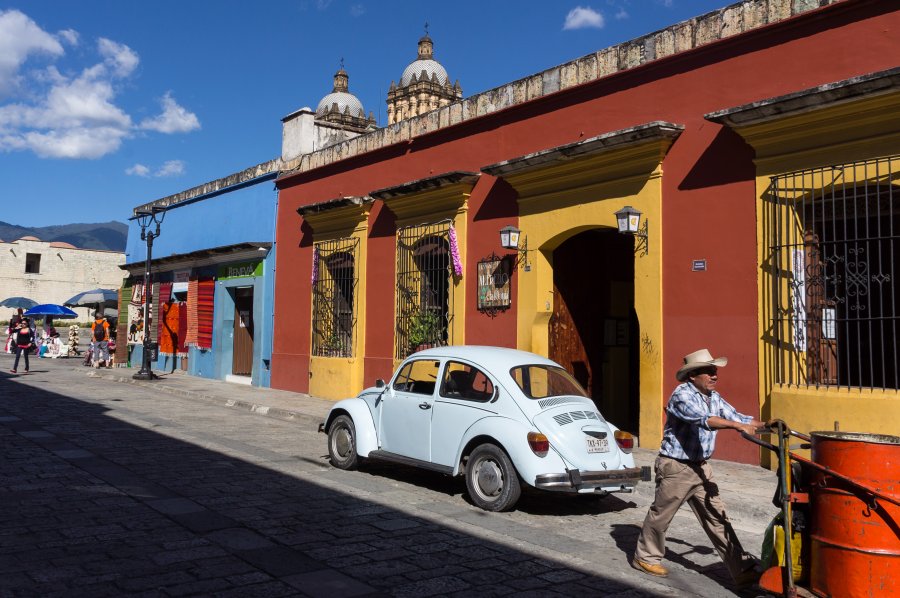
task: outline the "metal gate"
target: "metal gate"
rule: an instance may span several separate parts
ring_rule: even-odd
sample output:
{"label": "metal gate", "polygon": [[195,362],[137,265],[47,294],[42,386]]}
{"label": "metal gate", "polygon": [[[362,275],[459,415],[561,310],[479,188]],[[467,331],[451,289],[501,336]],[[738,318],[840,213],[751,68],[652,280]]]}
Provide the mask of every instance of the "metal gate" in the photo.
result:
{"label": "metal gate", "polygon": [[764,242],[768,252],[763,263],[765,277],[770,345],[768,368],[774,383],[855,388],[900,388],[900,354],[897,335],[900,330],[900,296],[897,292],[897,265],[900,260],[900,157],[896,156],[805,170],[772,177],[764,214]]}
{"label": "metal gate", "polygon": [[402,359],[419,348],[452,344],[453,296],[452,264],[449,242],[450,219],[441,222],[404,227],[397,231],[397,274],[395,358]]}
{"label": "metal gate", "polygon": [[315,243],[314,255],[315,261],[313,276],[313,327],[312,354],[318,356],[341,357],[351,357],[353,353],[353,337],[356,325],[356,304],[355,300],[358,278],[356,267],[359,243],[358,238],[345,238]]}

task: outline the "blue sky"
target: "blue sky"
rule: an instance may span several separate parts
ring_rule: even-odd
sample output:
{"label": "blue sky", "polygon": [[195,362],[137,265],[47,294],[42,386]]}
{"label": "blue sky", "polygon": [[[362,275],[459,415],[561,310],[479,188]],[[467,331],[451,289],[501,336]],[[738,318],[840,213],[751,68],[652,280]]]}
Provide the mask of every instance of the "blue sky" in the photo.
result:
{"label": "blue sky", "polygon": [[345,0],[157,0],[150,2],[111,0],[42,0],[14,3],[0,3],[0,220],[24,226],[127,220],[133,207],[280,156],[281,118],[302,106],[314,107],[331,89],[333,76],[343,58],[351,89],[383,127],[386,123],[385,97],[388,87],[416,57],[417,42],[428,22],[436,57],[468,96],[727,5],[717,0],[470,1]]}

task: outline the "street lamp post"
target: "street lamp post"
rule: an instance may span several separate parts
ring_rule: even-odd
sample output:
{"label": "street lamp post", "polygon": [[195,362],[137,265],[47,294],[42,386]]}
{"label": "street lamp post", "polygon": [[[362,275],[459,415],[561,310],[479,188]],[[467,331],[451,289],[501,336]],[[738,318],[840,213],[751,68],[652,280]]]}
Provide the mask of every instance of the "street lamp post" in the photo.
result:
{"label": "street lamp post", "polygon": [[[141,369],[133,375],[133,379],[140,380],[152,380],[158,377],[152,372],[150,356],[150,350],[152,343],[150,336],[150,303],[152,299],[151,274],[151,265],[153,240],[160,235],[160,226],[165,214],[164,209],[155,207],[149,212],[140,212],[136,215],[141,229],[141,240],[146,241],[146,257],[143,287],[144,291],[144,311],[143,315],[144,329],[142,360]],[[151,225],[155,225],[155,230],[148,230]]]}

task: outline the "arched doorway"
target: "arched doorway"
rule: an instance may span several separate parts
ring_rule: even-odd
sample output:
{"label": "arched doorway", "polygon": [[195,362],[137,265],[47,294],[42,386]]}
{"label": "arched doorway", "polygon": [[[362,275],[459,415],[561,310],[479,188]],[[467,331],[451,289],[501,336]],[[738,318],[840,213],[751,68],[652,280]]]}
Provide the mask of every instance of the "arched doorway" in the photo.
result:
{"label": "arched doorway", "polygon": [[553,251],[553,312],[549,322],[549,357],[562,365],[586,388],[603,416],[620,428],[636,434],[639,429],[639,360],[638,347],[639,329],[634,307],[634,239],[611,229],[593,229],[573,236]]}

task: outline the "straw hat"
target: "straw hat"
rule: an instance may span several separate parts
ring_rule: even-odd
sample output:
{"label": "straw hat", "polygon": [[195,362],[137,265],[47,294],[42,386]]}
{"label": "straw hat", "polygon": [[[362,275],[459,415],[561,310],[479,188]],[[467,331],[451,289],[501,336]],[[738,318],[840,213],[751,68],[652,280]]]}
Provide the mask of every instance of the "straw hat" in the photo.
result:
{"label": "straw hat", "polygon": [[684,364],[676,373],[676,380],[684,382],[692,371],[698,369],[710,366],[722,367],[726,366],[728,361],[726,357],[713,358],[708,349],[701,349],[685,356],[683,360]]}

